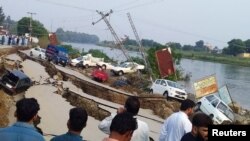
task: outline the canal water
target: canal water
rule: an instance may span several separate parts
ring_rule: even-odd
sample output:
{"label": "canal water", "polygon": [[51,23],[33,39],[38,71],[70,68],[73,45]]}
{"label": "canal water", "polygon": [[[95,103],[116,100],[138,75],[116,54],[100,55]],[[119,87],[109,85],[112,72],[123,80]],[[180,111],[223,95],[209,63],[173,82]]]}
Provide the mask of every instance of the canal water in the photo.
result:
{"label": "canal water", "polygon": [[[235,102],[239,103],[242,107],[247,109],[250,110],[250,67],[244,67],[233,65],[223,64],[219,63],[209,62],[194,60],[186,59],[182,59],[180,65],[183,70],[185,74],[191,74],[191,76],[190,81],[184,83],[184,86],[189,92],[194,93],[193,86],[193,82],[194,82],[204,77],[212,75],[215,75],[217,80],[218,86],[221,87],[225,85],[227,85],[232,98]],[[81,52],[83,50],[82,49],[86,52],[91,49],[98,49],[100,50],[109,56],[109,57],[119,61],[125,61],[126,59],[121,50],[108,48],[90,44],[82,44],[70,43],[74,48],[78,48]],[[131,56],[140,56],[140,54],[135,52],[129,52],[127,53]]]}
{"label": "canal water", "polygon": [[250,67],[244,67],[233,65],[210,62],[186,59],[182,59],[181,63],[181,67],[183,68],[185,73],[189,73],[193,76],[190,79],[190,81],[186,83],[186,87],[192,92],[193,92],[193,82],[194,82],[206,76],[215,75],[216,77],[218,86],[221,87],[225,85],[227,85],[229,91],[233,100],[234,101],[240,104],[242,107],[250,110]]}

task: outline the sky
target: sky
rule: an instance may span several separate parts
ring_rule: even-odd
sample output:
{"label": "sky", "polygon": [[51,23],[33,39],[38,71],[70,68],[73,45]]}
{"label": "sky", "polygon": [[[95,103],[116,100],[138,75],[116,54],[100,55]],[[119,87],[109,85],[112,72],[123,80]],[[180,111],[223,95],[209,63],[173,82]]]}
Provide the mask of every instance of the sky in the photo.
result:
{"label": "sky", "polygon": [[113,13],[107,18],[114,30],[120,38],[124,38],[124,35],[128,35],[130,39],[135,39],[135,37],[126,13],[130,13],[135,26],[140,38],[143,39],[151,39],[157,42],[164,44],[168,42],[177,42],[182,44],[195,45],[195,42],[202,40],[207,44],[213,46],[217,46],[220,48],[226,47],[228,41],[235,38],[245,40],[249,39],[250,11],[250,0],[0,0],[0,4],[6,16],[9,15],[13,20],[17,21],[24,17],[31,16],[27,12],[37,13],[32,16],[32,18],[39,21],[45,26],[48,31],[55,32],[57,28],[61,27],[66,31],[73,31],[97,35],[102,40],[114,40],[114,39],[103,19],[94,25],[91,23],[97,21],[102,17],[95,11],[97,10],[106,13],[112,9]]}

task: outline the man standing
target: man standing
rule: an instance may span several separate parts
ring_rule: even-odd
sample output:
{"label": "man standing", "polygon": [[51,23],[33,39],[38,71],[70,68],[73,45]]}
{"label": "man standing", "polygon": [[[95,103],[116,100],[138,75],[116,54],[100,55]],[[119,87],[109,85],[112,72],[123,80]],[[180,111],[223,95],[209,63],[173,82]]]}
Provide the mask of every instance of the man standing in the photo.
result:
{"label": "man standing", "polygon": [[[116,114],[119,114],[125,112],[131,113],[134,117],[135,116],[138,114],[140,107],[140,103],[138,97],[133,96],[129,96],[125,103],[125,106],[118,109],[117,112],[118,113],[113,113],[108,117],[107,117],[103,120],[101,122],[98,127],[100,130],[107,134],[110,134],[110,126],[112,121]],[[138,119],[137,118],[138,127],[134,132],[132,136],[131,141],[149,141],[149,128],[147,124],[147,123],[144,122]]]}
{"label": "man standing", "polygon": [[16,104],[16,110],[15,115],[17,119],[17,122],[12,125],[12,126],[0,129],[0,139],[3,141],[45,141],[43,137],[36,129],[33,124],[33,122],[37,120],[38,114],[39,109],[40,111],[39,105],[36,99],[32,98],[26,98],[19,100]]}
{"label": "man standing", "polygon": [[69,113],[69,119],[67,123],[68,131],[68,132],[59,136],[57,136],[51,139],[51,141],[81,141],[83,140],[81,136],[80,137],[81,132],[86,125],[88,117],[88,115],[85,109],[81,108],[72,108]]}
{"label": "man standing", "polygon": [[195,114],[192,120],[192,131],[188,133],[187,133],[182,137],[181,141],[207,141],[208,139],[208,126],[213,124],[213,122],[211,118],[205,114],[203,113],[199,113]]}
{"label": "man standing", "polygon": [[195,104],[192,100],[188,99],[186,99],[181,103],[180,110],[179,112],[174,113],[166,119],[162,127],[160,134],[159,141],[180,141],[183,135],[186,133],[190,132],[192,128],[192,125],[189,119],[189,115],[190,117],[193,113],[193,109],[195,105]]}
{"label": "man standing", "polygon": [[117,114],[112,121],[110,128],[110,132],[111,132],[108,138],[104,138],[103,141],[130,141],[134,131],[135,130],[137,129],[137,123],[136,118],[134,118],[132,114],[127,112],[122,112],[124,113]]}

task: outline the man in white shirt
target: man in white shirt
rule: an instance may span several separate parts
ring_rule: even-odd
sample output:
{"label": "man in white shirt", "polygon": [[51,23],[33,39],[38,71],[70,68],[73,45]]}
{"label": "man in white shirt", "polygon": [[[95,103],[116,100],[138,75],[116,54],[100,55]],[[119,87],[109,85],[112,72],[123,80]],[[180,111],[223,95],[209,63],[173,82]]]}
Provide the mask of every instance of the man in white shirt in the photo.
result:
{"label": "man in white shirt", "polygon": [[184,100],[181,104],[180,111],[175,113],[174,113],[166,119],[162,127],[160,134],[159,141],[180,141],[183,135],[191,131],[192,127],[192,123],[190,122],[189,117],[190,116],[193,114],[193,109],[195,105],[195,104],[192,100],[188,99],[186,100]]}
{"label": "man in white shirt", "polygon": [[[125,112],[125,111],[130,113],[134,115],[132,116],[136,116],[138,114],[140,107],[140,103],[138,97],[132,96],[130,96],[126,101],[125,106],[118,109],[116,113],[112,113],[109,117],[107,117],[103,120],[101,122],[98,127],[100,130],[107,134],[110,134],[110,126],[113,119],[116,115],[118,113],[121,113]],[[149,129],[148,124],[138,119],[137,120],[138,128],[134,131],[132,136],[131,141],[149,141]]]}

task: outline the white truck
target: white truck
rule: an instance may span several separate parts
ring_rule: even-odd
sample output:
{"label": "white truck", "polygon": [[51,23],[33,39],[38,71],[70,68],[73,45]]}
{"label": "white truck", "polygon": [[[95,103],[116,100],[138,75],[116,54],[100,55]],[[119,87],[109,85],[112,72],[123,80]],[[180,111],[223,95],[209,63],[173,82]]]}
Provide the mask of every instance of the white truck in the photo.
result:
{"label": "white truck", "polygon": [[93,57],[92,54],[86,54],[86,55],[76,58],[71,61],[71,65],[73,66],[80,67],[82,66],[86,68],[90,67],[97,66],[98,61],[99,62],[103,62],[104,60],[104,58],[101,58]]}
{"label": "white truck", "polygon": [[133,73],[144,69],[146,67],[143,65],[141,65],[134,62],[125,62],[121,64],[112,68],[111,71],[112,72],[114,73],[112,74],[119,75],[119,76],[127,73]]}

